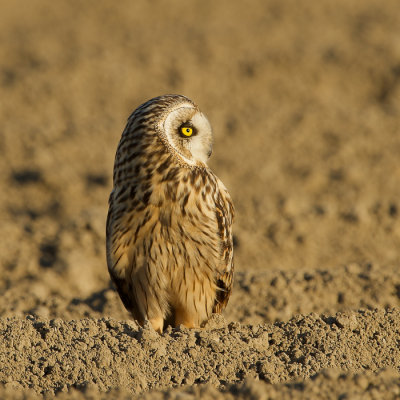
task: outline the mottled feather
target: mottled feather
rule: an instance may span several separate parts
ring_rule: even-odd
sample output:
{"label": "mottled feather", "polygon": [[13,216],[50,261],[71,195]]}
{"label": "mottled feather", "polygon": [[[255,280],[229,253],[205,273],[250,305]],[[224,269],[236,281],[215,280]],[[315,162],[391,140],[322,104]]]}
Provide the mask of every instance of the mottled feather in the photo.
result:
{"label": "mottled feather", "polygon": [[[124,305],[141,325],[148,319],[160,333],[166,323],[176,326],[182,323],[189,327],[200,326],[206,322],[212,312],[221,312],[228,302],[232,287],[233,275],[233,252],[232,229],[234,210],[232,201],[225,187],[205,164],[212,150],[212,130],[207,120],[195,104],[185,96],[165,95],[148,101],[138,108],[129,118],[117,149],[113,177],[114,187],[110,195],[107,223],[107,259],[109,272]],[[189,138],[180,133],[181,126],[190,126],[195,134]]]}

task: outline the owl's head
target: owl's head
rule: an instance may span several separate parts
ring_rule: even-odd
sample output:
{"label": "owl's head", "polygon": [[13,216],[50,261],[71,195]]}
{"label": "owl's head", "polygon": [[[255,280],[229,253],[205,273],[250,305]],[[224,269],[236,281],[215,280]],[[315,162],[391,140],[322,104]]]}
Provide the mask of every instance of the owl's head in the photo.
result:
{"label": "owl's head", "polygon": [[168,95],[157,98],[157,104],[161,100],[165,100],[167,105],[156,120],[155,127],[158,134],[171,153],[180,158],[182,162],[191,166],[201,166],[206,163],[212,152],[213,139],[212,130],[209,122],[202,112],[191,100],[184,96],[176,95]]}
{"label": "owl's head", "polygon": [[129,180],[140,180],[146,176],[152,178],[154,169],[159,173],[164,173],[168,167],[173,167],[177,163],[181,167],[193,169],[207,169],[206,162],[212,152],[213,135],[211,127],[207,119],[195,104],[185,96],[177,95],[164,95],[152,99],[139,106],[130,116],[121,137],[116,153],[113,178],[114,186],[118,186]]}

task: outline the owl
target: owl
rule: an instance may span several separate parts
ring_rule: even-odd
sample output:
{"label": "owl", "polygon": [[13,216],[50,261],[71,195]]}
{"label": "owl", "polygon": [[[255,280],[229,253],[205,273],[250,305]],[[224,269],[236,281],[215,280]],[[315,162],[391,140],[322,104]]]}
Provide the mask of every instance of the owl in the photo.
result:
{"label": "owl", "polygon": [[109,273],[125,307],[142,326],[148,320],[159,334],[167,325],[175,327],[181,324],[189,328],[201,327],[209,318],[212,313],[220,313],[227,304],[231,293],[234,274],[232,226],[234,219],[234,207],[230,196],[224,185],[206,164],[212,152],[213,136],[210,123],[193,101],[182,95],[164,95],[150,100],[138,107],[129,118],[117,148],[113,176],[113,189],[110,195],[106,234],[107,260]]}

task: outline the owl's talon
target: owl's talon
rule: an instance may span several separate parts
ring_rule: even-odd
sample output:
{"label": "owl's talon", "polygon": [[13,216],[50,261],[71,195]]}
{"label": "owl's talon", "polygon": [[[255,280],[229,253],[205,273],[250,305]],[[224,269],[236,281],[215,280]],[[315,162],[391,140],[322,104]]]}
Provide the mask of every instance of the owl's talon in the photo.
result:
{"label": "owl's talon", "polygon": [[151,318],[153,319],[149,319],[149,321],[153,327],[155,331],[161,335],[163,331],[163,326],[164,322],[163,318]]}

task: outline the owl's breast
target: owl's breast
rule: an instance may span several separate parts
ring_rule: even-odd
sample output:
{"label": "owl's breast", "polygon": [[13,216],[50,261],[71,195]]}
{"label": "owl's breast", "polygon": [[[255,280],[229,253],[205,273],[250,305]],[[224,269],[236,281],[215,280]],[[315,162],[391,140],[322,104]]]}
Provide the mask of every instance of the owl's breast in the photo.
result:
{"label": "owl's breast", "polygon": [[189,258],[197,259],[200,253],[211,261],[215,268],[219,268],[222,244],[218,229],[214,198],[216,188],[213,180],[206,171],[196,169],[192,170],[185,168],[169,169],[167,174],[154,185],[150,201],[155,211],[158,215],[158,225],[154,231],[164,241],[171,242],[175,245],[180,244],[176,249],[185,249],[193,255]]}
{"label": "owl's breast", "polygon": [[155,186],[151,199],[154,200],[154,205],[159,207],[160,217],[160,223],[164,226],[171,229],[184,236],[188,236],[198,239],[204,236],[203,240],[208,237],[218,236],[218,231],[215,210],[215,204],[213,198],[215,191],[213,183],[207,175],[196,170],[181,169],[177,174],[175,180],[170,181],[166,180],[160,182]]}
{"label": "owl's breast", "polygon": [[[170,167],[163,175],[152,173],[146,178],[127,183],[123,192],[117,190],[115,194],[119,194],[119,201],[113,205],[114,213],[114,232],[118,237],[110,243],[116,257],[123,253],[119,267],[123,269],[128,265],[134,263],[142,265],[149,261],[159,264],[159,268],[170,268],[174,265],[201,267],[205,265],[211,270],[218,271],[224,266],[221,257],[223,245],[219,231],[214,199],[216,188],[213,177],[202,171],[176,167]],[[126,254],[126,261],[122,262]]]}

